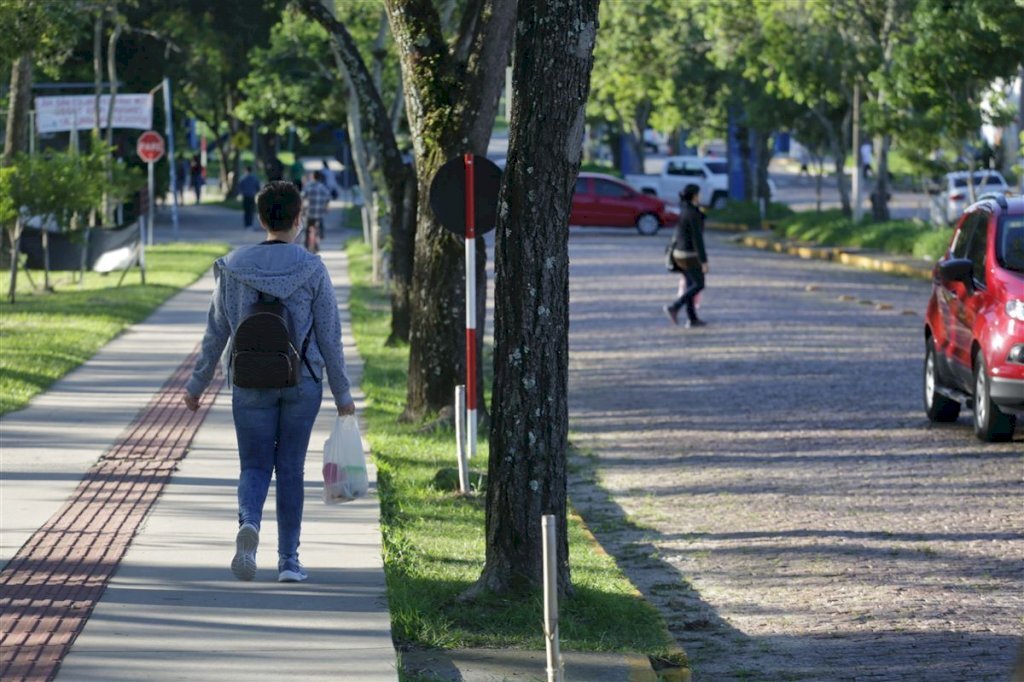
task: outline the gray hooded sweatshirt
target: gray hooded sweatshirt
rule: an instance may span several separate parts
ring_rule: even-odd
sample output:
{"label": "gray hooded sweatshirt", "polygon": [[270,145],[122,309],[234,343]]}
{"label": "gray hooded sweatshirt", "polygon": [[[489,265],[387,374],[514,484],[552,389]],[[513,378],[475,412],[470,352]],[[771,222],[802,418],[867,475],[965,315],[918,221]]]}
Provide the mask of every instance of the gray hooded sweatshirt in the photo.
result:
{"label": "gray hooded sweatshirt", "polygon": [[[321,259],[295,244],[265,243],[240,247],[217,261],[214,265],[215,285],[199,359],[185,389],[190,395],[199,396],[206,390],[212,380],[218,359],[224,361],[225,371],[229,372],[228,358],[232,336],[260,292],[276,297],[285,304],[298,337],[294,340],[299,348],[312,327],[306,358],[320,380],[325,372],[335,403],[338,407],[351,403],[350,382],[346,374],[341,339],[341,326],[333,286],[326,267]],[[308,377],[309,371],[303,364],[302,373]]]}

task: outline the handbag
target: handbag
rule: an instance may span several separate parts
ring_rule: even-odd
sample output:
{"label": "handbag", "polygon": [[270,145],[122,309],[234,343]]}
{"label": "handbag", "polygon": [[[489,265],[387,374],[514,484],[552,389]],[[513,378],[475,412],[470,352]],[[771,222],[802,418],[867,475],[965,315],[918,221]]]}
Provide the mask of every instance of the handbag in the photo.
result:
{"label": "handbag", "polygon": [[681,257],[677,255],[673,255],[673,259],[677,266],[679,272],[684,272],[701,268],[701,262],[698,255],[686,255]]}
{"label": "handbag", "polygon": [[366,495],[368,491],[368,472],[357,420],[354,415],[337,416],[335,420],[332,430],[324,445],[322,474],[324,482],[323,498],[325,503],[329,505],[352,501]]}
{"label": "handbag", "polygon": [[665,250],[666,258],[666,268],[668,272],[682,272],[682,270],[677,263],[673,256],[673,252],[675,249],[675,242],[674,240],[667,245]]}

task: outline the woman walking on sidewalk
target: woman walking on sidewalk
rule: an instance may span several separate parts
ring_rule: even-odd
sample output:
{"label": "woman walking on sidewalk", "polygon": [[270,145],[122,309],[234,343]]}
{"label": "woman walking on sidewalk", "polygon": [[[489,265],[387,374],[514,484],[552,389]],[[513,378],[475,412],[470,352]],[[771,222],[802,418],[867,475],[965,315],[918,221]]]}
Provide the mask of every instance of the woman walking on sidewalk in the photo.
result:
{"label": "woman walking on sidewalk", "polygon": [[200,356],[182,397],[189,410],[198,410],[201,396],[211,382],[218,361],[242,323],[257,302],[282,302],[294,336],[290,343],[303,350],[295,384],[282,388],[245,388],[229,368],[228,380],[232,382],[232,410],[239,450],[240,472],[238,487],[239,525],[231,568],[238,580],[253,580],[256,573],[256,555],[263,510],[272,475],[276,475],[276,509],[278,525],[278,580],[293,583],[308,578],[298,558],[303,504],[305,458],[311,431],[322,401],[322,379],[325,371],[339,416],[355,412],[341,346],[341,326],[333,285],[323,261],[293,242],[300,229],[301,198],[293,183],[280,181],[268,183],[256,198],[260,221],[268,237],[263,243],[243,246],[215,262],[216,281]]}
{"label": "woman walking on sidewalk", "polygon": [[705,286],[704,276],[708,271],[707,259],[703,237],[704,215],[698,206],[699,188],[696,184],[688,184],[680,194],[681,204],[681,212],[671,247],[673,260],[681,272],[685,282],[685,287],[678,299],[662,309],[673,324],[678,324],[678,312],[685,307],[688,320],[686,324],[687,328],[702,326],[706,323],[697,317],[695,299]]}

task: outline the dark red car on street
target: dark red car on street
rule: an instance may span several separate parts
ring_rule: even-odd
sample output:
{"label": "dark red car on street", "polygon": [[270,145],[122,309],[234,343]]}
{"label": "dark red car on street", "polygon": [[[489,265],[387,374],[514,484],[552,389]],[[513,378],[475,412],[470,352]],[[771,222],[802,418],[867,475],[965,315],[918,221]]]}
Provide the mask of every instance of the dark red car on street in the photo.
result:
{"label": "dark red car on street", "polygon": [[928,304],[925,325],[924,401],[928,419],[938,422],[955,422],[963,405],[973,410],[974,431],[983,441],[1012,440],[1018,417],[1024,413],[1024,198],[984,197],[969,207],[957,222],[949,249],[934,269],[932,294]]}
{"label": "dark red car on street", "polygon": [[667,209],[665,202],[657,198],[640,192],[621,180],[609,175],[583,172],[579,174],[573,195],[570,225],[585,226],[634,227],[642,235],[655,235],[662,226],[673,225],[678,219],[678,214]]}

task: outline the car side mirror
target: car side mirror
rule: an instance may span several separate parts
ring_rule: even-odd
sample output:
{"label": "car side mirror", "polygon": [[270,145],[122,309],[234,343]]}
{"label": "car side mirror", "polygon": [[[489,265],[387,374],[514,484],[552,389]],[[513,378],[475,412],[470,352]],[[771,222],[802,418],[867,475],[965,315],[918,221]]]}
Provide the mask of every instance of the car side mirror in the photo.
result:
{"label": "car side mirror", "polygon": [[954,258],[941,263],[939,266],[939,272],[943,283],[947,285],[958,282],[964,285],[970,289],[972,284],[973,272],[973,263],[971,260],[962,258]]}

